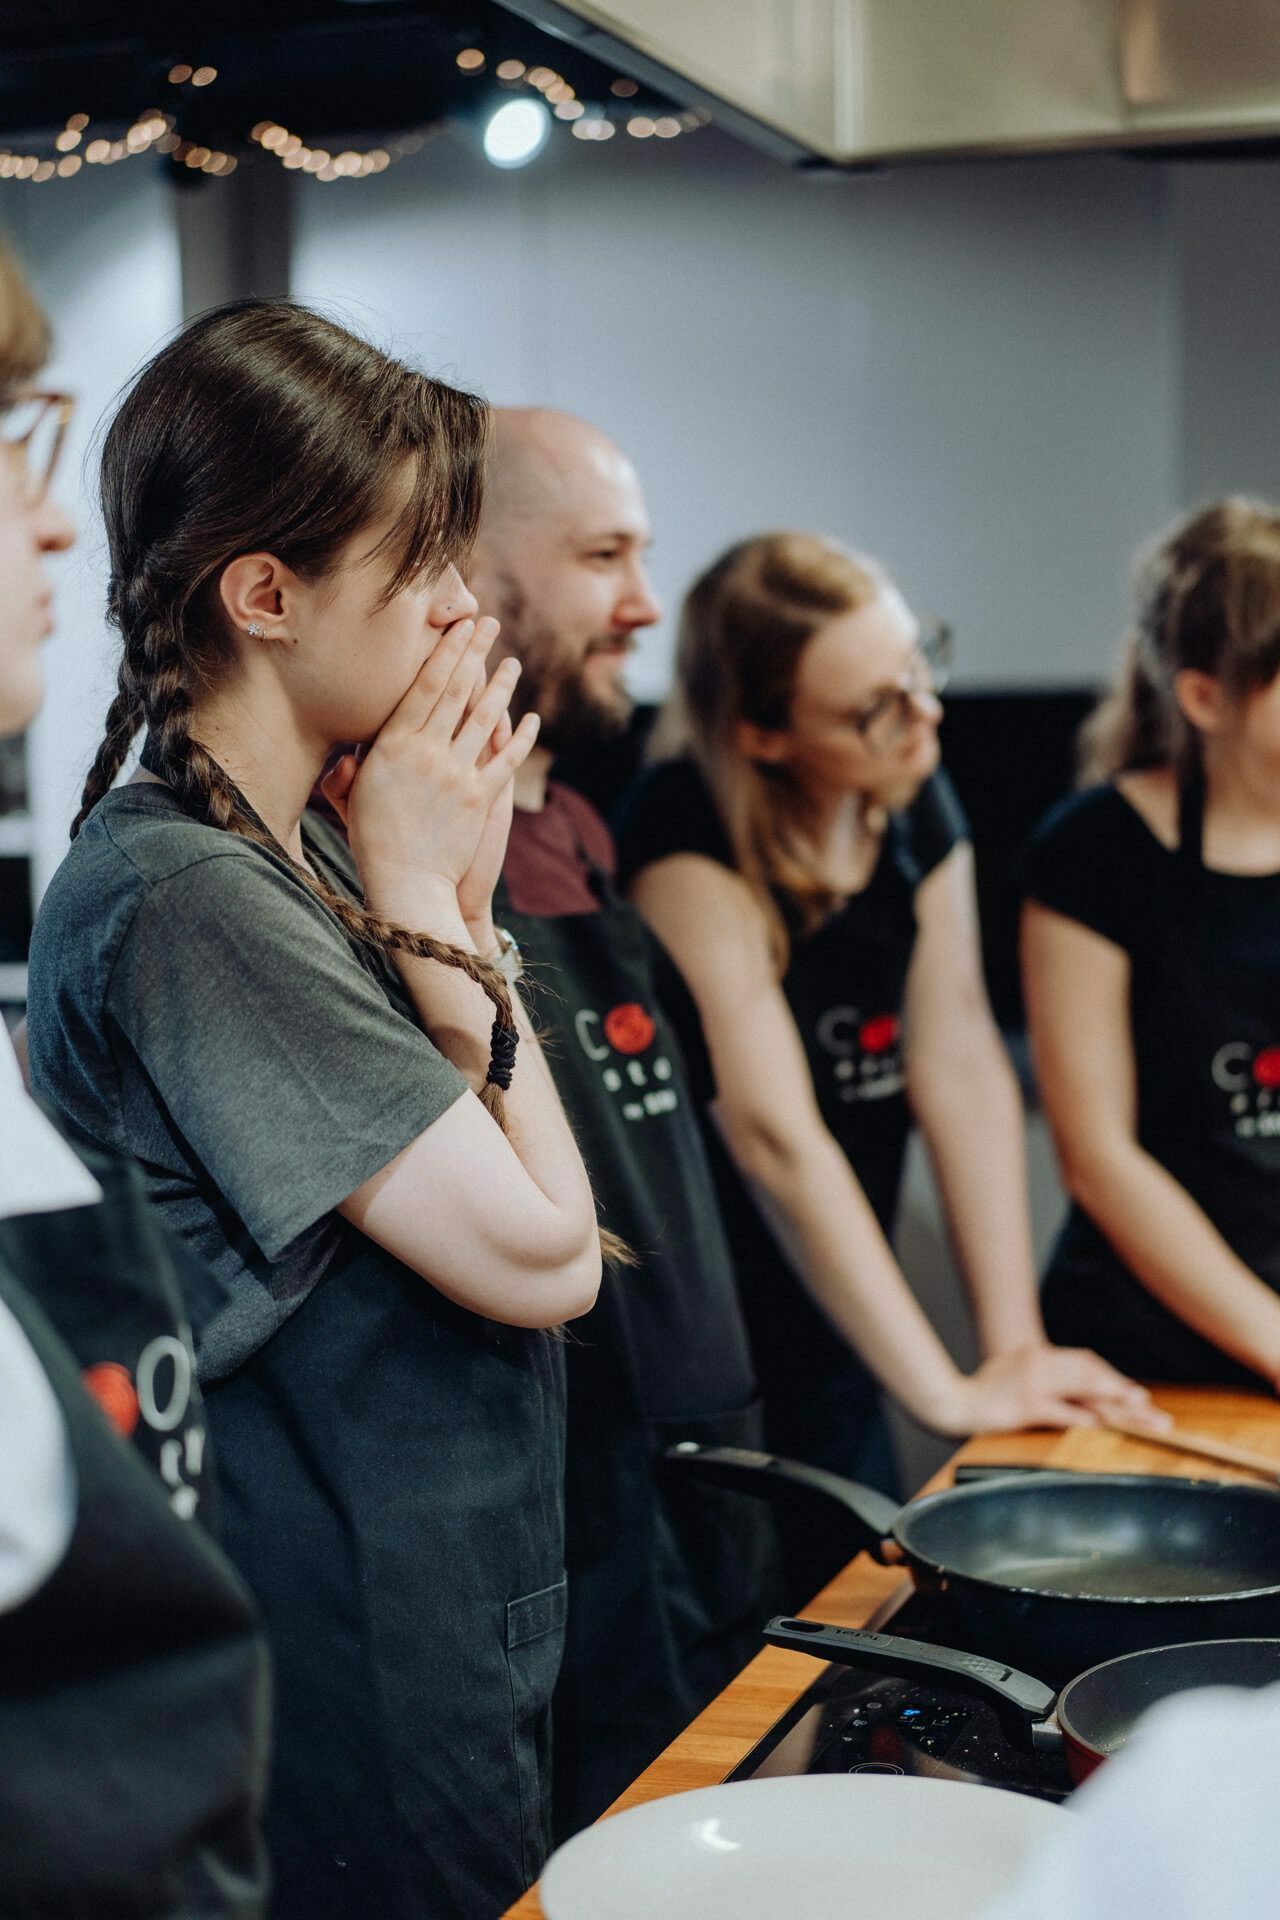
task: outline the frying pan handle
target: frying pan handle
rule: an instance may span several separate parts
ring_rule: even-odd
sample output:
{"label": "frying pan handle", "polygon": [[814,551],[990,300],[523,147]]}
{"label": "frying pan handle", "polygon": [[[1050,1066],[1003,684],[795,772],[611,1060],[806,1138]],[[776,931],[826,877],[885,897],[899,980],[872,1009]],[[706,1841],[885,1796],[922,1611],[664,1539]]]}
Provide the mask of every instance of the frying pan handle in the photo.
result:
{"label": "frying pan handle", "polygon": [[951,1683],[961,1691],[976,1694],[995,1709],[1007,1733],[1026,1750],[1041,1744],[1034,1729],[1051,1714],[1057,1697],[1055,1691],[1029,1675],[995,1661],[953,1649],[871,1631],[849,1629],[780,1615],[769,1622],[762,1633],[766,1643],[844,1664]]}
{"label": "frying pan handle", "polygon": [[845,1518],[853,1521],[858,1545],[880,1560],[900,1511],[896,1504],[876,1491],[821,1468],[756,1450],[732,1447],[710,1447],[686,1440],[667,1449],[664,1457],[670,1471],[785,1504],[817,1500],[837,1506]]}
{"label": "frying pan handle", "polygon": [[[953,1482],[956,1487],[973,1484],[985,1484],[996,1479],[1025,1476],[1042,1473],[1046,1470],[1041,1466],[1022,1463],[1012,1463],[1005,1465],[983,1463],[959,1465],[953,1471]],[[1065,1471],[1054,1467],[1053,1472]]]}

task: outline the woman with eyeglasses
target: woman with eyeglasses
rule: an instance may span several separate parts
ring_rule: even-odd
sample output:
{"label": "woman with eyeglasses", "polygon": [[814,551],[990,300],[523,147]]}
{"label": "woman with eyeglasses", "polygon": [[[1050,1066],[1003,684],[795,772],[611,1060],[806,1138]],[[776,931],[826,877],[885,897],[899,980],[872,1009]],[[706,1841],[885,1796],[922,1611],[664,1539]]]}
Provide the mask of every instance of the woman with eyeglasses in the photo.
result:
{"label": "woman with eyeglasses", "polygon": [[[625,819],[620,849],[634,898],[685,973],[698,1005],[716,1076],[721,1182],[774,1450],[891,1489],[894,1477],[879,1388],[937,1432],[1091,1422],[1099,1409],[1142,1406],[1143,1395],[1092,1354],[1051,1349],[1039,1318],[1025,1194],[1020,1097],[986,1002],[979,961],[970,849],[960,808],[939,768],[938,729],[949,636],[923,629],[879,567],[826,539],[783,531],[747,540],[728,551],[696,582],[684,604],[674,697],[662,731],[684,754],[650,769]],[[911,1122],[924,1131],[973,1303],[984,1360],[972,1377],[958,1371],[908,1288],[890,1248]],[[798,1599],[802,1567],[793,1558],[787,1584]],[[802,1569],[806,1579],[835,1570],[815,1559]]]}

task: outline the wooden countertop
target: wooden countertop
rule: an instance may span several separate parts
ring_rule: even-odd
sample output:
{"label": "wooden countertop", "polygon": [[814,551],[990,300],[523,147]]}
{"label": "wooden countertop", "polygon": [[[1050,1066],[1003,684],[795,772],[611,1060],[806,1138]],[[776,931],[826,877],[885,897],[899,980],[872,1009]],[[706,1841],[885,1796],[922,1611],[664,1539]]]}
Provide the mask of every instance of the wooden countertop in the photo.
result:
{"label": "wooden countertop", "polygon": [[[821,1671],[823,1663],[806,1655],[766,1647],[616,1801],[603,1817],[645,1801],[722,1781]],[[948,1485],[958,1464],[1022,1464],[1090,1471],[1119,1471],[1259,1481],[1257,1476],[1095,1429],[989,1435],[967,1442],[922,1493]],[[1187,1431],[1229,1440],[1275,1458],[1280,1472],[1280,1401],[1216,1389],[1160,1389],[1155,1397]],[[861,1627],[908,1587],[902,1575],[859,1555],[815,1599],[805,1612],[833,1624]],[[503,1920],[544,1920],[535,1885],[505,1915]]]}

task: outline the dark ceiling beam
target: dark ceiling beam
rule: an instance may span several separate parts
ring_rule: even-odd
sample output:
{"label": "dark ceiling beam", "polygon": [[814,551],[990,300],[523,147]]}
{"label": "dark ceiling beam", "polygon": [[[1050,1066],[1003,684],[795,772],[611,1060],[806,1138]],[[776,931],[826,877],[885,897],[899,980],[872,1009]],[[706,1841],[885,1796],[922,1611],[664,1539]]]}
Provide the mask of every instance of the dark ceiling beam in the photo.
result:
{"label": "dark ceiling beam", "polygon": [[290,291],[295,175],[277,166],[238,169],[230,178],[217,183],[217,191],[177,191],[173,197],[180,265],[183,321],[235,299],[288,297]]}

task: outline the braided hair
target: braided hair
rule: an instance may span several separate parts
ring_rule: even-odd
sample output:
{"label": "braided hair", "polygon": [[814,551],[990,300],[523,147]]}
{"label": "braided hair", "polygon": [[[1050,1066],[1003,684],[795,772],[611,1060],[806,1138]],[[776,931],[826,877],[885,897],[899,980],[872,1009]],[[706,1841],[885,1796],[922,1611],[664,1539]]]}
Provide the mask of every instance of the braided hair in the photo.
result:
{"label": "braided hair", "polygon": [[[382,604],[416,578],[436,576],[448,562],[465,564],[478,523],[488,418],[483,402],[408,368],[320,316],[288,302],[249,301],[216,310],[187,327],[149,363],[124,399],[104,439],[101,495],[111,566],[107,613],[123,640],[116,691],[71,830],[73,837],[116,779],[140,730],[148,732],[148,760],[193,818],[268,849],[320,897],[352,940],[390,956],[397,951],[458,968],[483,989],[494,1007],[494,1037],[500,1053],[516,1027],[510,992],[500,972],[476,956],[369,912],[292,859],[191,728],[196,695],[216,685],[235,663],[235,644],[216,598],[221,570],[240,553],[267,548],[305,579],[323,578],[348,540],[402,494],[405,463],[413,462],[414,482],[379,549],[390,566]],[[491,1079],[480,1095],[490,1114],[503,1125],[503,1089]]]}

